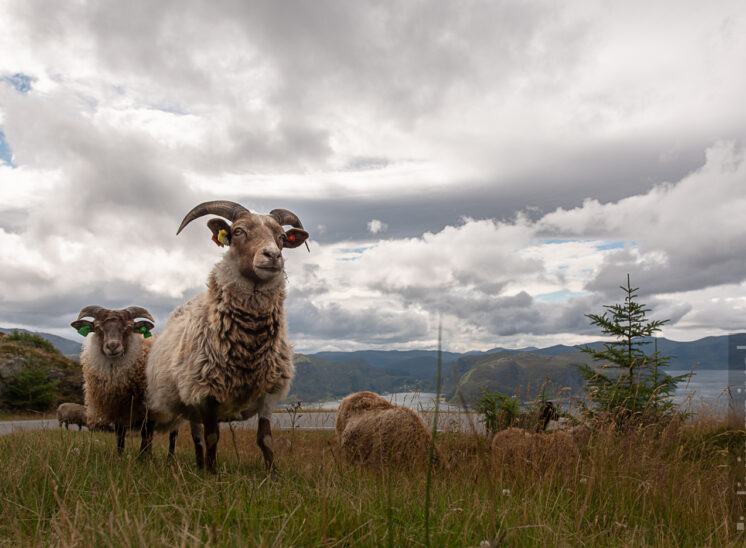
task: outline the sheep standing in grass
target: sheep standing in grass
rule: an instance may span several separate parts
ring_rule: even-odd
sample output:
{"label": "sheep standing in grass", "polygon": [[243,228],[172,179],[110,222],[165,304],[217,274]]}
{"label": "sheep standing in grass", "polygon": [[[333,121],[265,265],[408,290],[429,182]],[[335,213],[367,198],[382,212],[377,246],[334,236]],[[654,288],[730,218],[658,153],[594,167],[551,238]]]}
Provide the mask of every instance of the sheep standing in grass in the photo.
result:
{"label": "sheep standing in grass", "polygon": [[[186,418],[191,422],[197,466],[215,472],[220,421],[227,421],[239,413],[244,419],[259,413],[257,440],[268,472],[274,470],[270,422],[272,411],[277,402],[288,393],[294,373],[291,347],[288,340],[284,306],[286,294],[283,249],[301,246],[309,236],[297,216],[287,210],[275,209],[268,215],[254,214],[234,202],[216,201],[198,205],[184,217],[177,234],[191,221],[207,214],[219,215],[233,224],[214,218],[207,222],[217,246],[230,246],[222,260],[215,265],[208,279],[208,290],[179,307],[172,313],[165,328],[153,346],[147,365],[147,403],[157,429],[169,428]],[[284,224],[294,227],[285,232]],[[206,455],[202,446],[206,440]]]}
{"label": "sheep standing in grass", "polygon": [[[335,427],[339,443],[344,454],[349,460],[376,467],[391,465],[410,467],[425,466],[428,462],[431,443],[431,435],[426,424],[419,414],[412,409],[393,404],[375,393],[364,391],[349,395],[343,399],[339,407]],[[436,450],[435,457],[440,461],[440,455]]]}
{"label": "sheep standing in grass", "polygon": [[61,403],[57,409],[57,414],[58,422],[60,427],[64,425],[66,429],[69,429],[69,424],[77,424],[80,431],[83,426],[87,426],[86,409],[83,405],[72,403]]}
{"label": "sheep standing in grass", "polygon": [[[140,451],[144,453],[151,452],[152,424],[149,420],[145,406],[145,365],[152,342],[149,331],[154,327],[152,316],[145,308],[133,306],[120,310],[112,310],[97,306],[87,306],[80,311],[78,319],[70,324],[80,333],[86,337],[80,359],[84,380],[84,391],[88,427],[92,428],[113,423],[117,437],[117,449],[120,454],[124,451],[126,431],[131,428],[140,430],[142,439]],[[177,431],[170,435],[169,453],[173,454]]]}

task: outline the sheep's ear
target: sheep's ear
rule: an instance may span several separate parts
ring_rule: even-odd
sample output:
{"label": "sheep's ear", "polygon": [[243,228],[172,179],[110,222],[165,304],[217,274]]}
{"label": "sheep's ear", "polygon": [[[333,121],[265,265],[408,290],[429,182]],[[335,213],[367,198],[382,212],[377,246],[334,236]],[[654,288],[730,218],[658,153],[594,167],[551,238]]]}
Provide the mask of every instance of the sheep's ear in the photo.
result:
{"label": "sheep's ear", "polygon": [[154,324],[152,322],[145,320],[141,320],[134,323],[134,331],[142,334],[144,338],[148,338],[152,335],[150,331],[154,328]]}
{"label": "sheep's ear", "polygon": [[79,334],[83,336],[87,336],[93,328],[93,322],[88,320],[80,319],[74,321],[70,324],[73,328],[77,330]]}
{"label": "sheep's ear", "polygon": [[285,236],[283,240],[283,247],[288,248],[294,248],[298,247],[304,243],[310,235],[304,230],[296,228],[292,228],[285,232]]}
{"label": "sheep's ear", "polygon": [[207,224],[213,234],[212,239],[220,248],[226,245],[230,245],[231,233],[230,227],[225,220],[214,218],[208,221]]}

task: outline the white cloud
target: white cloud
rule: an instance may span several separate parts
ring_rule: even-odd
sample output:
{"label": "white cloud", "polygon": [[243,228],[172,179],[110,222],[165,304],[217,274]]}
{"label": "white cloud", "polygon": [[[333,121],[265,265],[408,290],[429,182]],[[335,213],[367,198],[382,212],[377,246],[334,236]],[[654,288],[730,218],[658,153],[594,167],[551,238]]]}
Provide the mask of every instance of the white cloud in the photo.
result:
{"label": "white cloud", "polygon": [[[629,3],[608,10],[593,4],[467,2],[410,4],[370,2],[278,5],[227,1],[218,10],[191,0],[174,7],[144,2],[57,3],[34,0],[0,6],[0,125],[18,167],[0,166],[0,323],[60,329],[87,300],[155,306],[161,322],[171,307],[200,288],[219,254],[202,225],[174,237],[180,217],[195,204],[210,199],[236,199],[257,212],[283,206],[298,212],[312,232],[311,253],[287,252],[293,337],[306,349],[368,345],[409,348],[434,345],[434,317],[443,312],[450,346],[461,349],[574,341],[590,335],[583,315],[617,298],[616,287],[629,271],[657,311],[678,320],[668,330],[681,336],[740,325],[735,312],[716,317],[726,287],[737,311],[744,294],[746,240],[743,228],[746,126],[741,99],[746,93],[746,74],[738,70],[746,47],[746,15],[741,1]],[[1,77],[20,73],[33,78],[31,90],[23,94]]]}
{"label": "white cloud", "polygon": [[385,232],[388,228],[387,224],[377,219],[373,219],[368,222],[367,226],[368,230],[371,234],[377,234],[381,232]]}

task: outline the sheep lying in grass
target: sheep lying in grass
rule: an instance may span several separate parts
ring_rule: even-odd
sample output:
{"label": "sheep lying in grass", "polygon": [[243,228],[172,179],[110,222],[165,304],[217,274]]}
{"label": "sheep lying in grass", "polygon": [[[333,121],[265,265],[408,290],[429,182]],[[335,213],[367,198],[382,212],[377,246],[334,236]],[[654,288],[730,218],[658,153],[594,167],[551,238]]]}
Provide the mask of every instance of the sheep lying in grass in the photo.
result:
{"label": "sheep lying in grass", "polygon": [[78,425],[78,429],[81,430],[83,426],[87,426],[86,408],[82,405],[73,403],[61,403],[57,409],[57,414],[58,422],[60,427],[64,425],[66,429],[69,429],[69,424],[73,424]]}
{"label": "sheep lying in grass", "polygon": [[[150,331],[154,326],[152,317],[146,309],[134,306],[121,310],[111,310],[98,306],[88,306],[82,309],[77,320],[70,324],[86,337],[80,359],[84,380],[85,405],[87,409],[87,423],[90,429],[113,423],[117,437],[117,449],[120,454],[124,451],[126,433],[129,428],[140,429],[142,438],[140,451],[144,453],[150,453],[152,436],[152,423],[148,418],[145,406],[145,365],[152,342]],[[169,453],[173,454],[177,431],[173,431],[170,436]],[[147,318],[137,322],[137,318]]]}
{"label": "sheep lying in grass", "polygon": [[[349,395],[343,399],[339,407],[335,426],[339,444],[345,457],[352,461],[376,467],[391,465],[410,467],[427,466],[432,438],[427,426],[418,413],[411,409],[393,404],[375,393],[364,391]],[[436,449],[435,456],[437,462],[442,461]]]}
{"label": "sheep lying in grass", "polygon": [[498,464],[505,466],[519,465],[518,466],[528,465],[538,473],[543,473],[555,466],[568,464],[576,460],[579,456],[577,445],[571,433],[562,431],[553,433],[531,433],[519,428],[512,427],[495,434],[491,445],[492,453]]}
{"label": "sheep lying in grass", "polygon": [[536,472],[543,473],[553,466],[560,464],[567,464],[578,459],[579,453],[577,448],[587,442],[587,428],[564,431],[545,432],[550,421],[556,421],[559,417],[553,402],[546,401],[540,409],[535,433],[531,433],[523,429],[514,427],[508,428],[497,433],[493,438],[491,444],[492,454],[500,465],[530,465]]}

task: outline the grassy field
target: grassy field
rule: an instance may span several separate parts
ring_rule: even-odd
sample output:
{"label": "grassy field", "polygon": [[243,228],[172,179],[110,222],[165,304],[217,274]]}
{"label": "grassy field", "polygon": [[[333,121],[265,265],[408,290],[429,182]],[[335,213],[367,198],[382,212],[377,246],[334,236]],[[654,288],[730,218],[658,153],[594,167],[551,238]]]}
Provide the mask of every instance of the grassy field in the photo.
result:
{"label": "grassy field", "polygon": [[[106,546],[424,546],[426,471],[376,473],[341,461],[332,432],[297,432],[291,451],[288,432],[275,432],[279,479],[267,480],[252,432],[223,433],[220,443],[218,475],[209,477],[195,470],[190,436],[182,430],[174,462],[165,457],[166,437],[157,437],[153,461],[135,459],[137,439],[129,438],[125,458],[116,457],[113,435],[65,430],[16,434],[0,437],[0,544],[10,546]],[[441,434],[437,441],[449,467],[433,472],[429,537],[431,546],[479,546],[483,540],[502,546],[743,546],[744,536],[735,526],[744,509],[736,496],[727,453],[743,447],[744,436],[719,423],[702,420],[696,425],[670,430],[662,437],[650,431],[596,433],[578,457],[540,470],[525,461],[496,467],[481,437],[459,434]]]}

